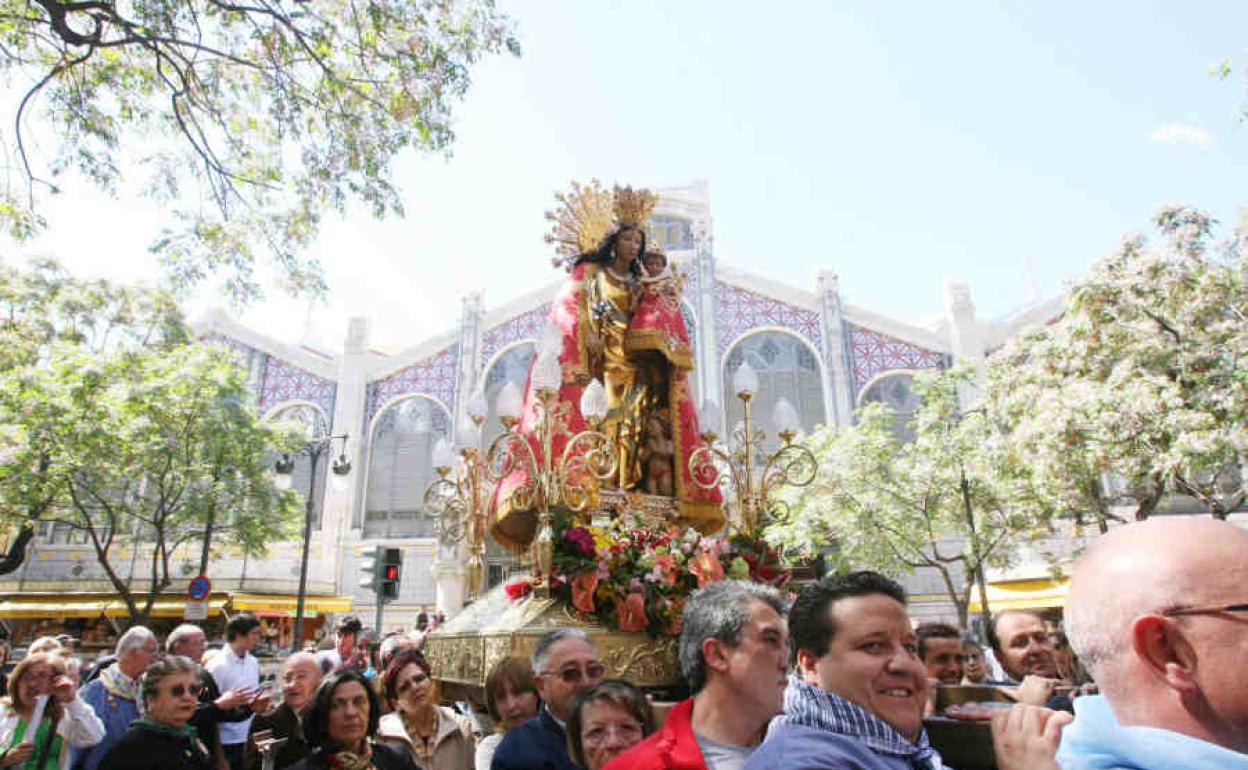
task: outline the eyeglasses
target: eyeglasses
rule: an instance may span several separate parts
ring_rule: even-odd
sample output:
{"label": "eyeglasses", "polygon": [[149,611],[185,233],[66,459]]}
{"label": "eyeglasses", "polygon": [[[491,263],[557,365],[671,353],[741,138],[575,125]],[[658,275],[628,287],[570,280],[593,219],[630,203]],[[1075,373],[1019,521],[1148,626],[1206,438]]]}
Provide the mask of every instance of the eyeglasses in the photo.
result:
{"label": "eyeglasses", "polygon": [[583,734],[583,743],[594,745],[603,743],[610,739],[613,735],[618,739],[625,742],[636,743],[641,739],[643,731],[639,723],[631,721],[614,725],[595,726]]}
{"label": "eyeglasses", "polygon": [[179,684],[169,688],[168,694],[175,698],[179,698],[189,694],[192,697],[198,697],[202,689],[200,685],[196,684],[187,685]]}
{"label": "eyeglasses", "polygon": [[1169,617],[1204,614],[1220,614],[1236,612],[1248,612],[1248,603],[1239,603],[1235,604],[1220,606],[1188,607],[1179,607],[1162,610],[1161,615]]}
{"label": "eyeglasses", "polygon": [[580,666],[567,666],[557,672],[547,671],[542,672],[543,675],[557,674],[565,684],[572,685],[578,684],[584,678],[592,680],[601,679],[605,673],[605,666],[600,663],[594,662],[586,665],[583,670]]}

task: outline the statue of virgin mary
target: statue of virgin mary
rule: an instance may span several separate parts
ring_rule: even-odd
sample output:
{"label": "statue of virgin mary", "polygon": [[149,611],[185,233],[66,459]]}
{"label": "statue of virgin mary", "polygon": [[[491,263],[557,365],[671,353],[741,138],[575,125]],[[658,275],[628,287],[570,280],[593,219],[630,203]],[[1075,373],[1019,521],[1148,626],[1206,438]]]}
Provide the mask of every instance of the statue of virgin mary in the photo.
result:
{"label": "statue of virgin mary", "polygon": [[[609,408],[599,430],[608,436],[615,455],[616,472],[605,484],[630,492],[656,488],[646,481],[666,472],[679,519],[705,533],[716,532],[724,523],[720,490],[695,484],[689,472],[689,456],[702,443],[687,377],[692,361],[678,304],[670,305],[671,315],[650,309],[644,314],[646,327],[680,328],[677,334],[666,337],[632,327],[642,290],[640,257],[647,252],[646,227],[657,196],[648,191],[617,187],[609,193],[595,182],[587,186],[574,184],[571,193],[556,196],[561,208],[546,215],[555,223],[547,242],[556,243],[560,257],[555,260],[569,275],[552,306],[549,320],[560,337],[558,357],[563,379],[552,408],[553,428],[552,457],[560,457],[570,437],[590,427],[580,412],[582,392],[594,379],[603,383]],[[523,496],[514,493],[528,482],[528,472],[518,468],[500,482],[494,496],[493,535],[504,544],[519,549],[531,542],[537,522],[534,512],[521,506]],[[540,406],[530,382],[526,382],[523,414],[512,430],[526,437],[538,458],[542,448],[534,435],[540,420]],[[683,337],[685,346],[663,342]]]}

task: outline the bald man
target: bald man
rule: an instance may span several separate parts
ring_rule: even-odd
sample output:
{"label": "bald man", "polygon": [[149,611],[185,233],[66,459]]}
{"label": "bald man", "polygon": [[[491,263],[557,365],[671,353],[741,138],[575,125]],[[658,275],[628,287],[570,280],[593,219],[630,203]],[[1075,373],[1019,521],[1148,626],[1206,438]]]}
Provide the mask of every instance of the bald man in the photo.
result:
{"label": "bald man", "polygon": [[1102,695],[1076,698],[1076,718],[1063,732],[1057,760],[1063,770],[1090,768],[1248,768],[1248,530],[1212,518],[1166,517],[1117,528],[1095,542],[1075,566],[1067,597],[1066,622],[1071,644],[1098,683]]}
{"label": "bald man", "polygon": [[287,742],[276,751],[274,767],[278,769],[291,766],[306,758],[311,750],[303,734],[302,719],[310,704],[323,675],[319,658],[311,653],[301,652],[293,654],[284,661],[282,668],[282,703],[270,713],[258,715],[253,722],[248,743],[245,764],[246,770],[259,770],[262,765],[262,757],[256,749],[254,739],[255,733],[271,730],[275,738],[288,738]]}

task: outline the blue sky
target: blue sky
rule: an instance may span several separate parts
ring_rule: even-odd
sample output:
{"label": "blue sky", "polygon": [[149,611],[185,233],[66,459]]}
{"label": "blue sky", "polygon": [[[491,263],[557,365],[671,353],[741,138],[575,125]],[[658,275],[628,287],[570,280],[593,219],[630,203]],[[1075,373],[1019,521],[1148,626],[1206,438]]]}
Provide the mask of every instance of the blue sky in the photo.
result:
{"label": "blue sky", "polygon": [[[1230,226],[1248,199],[1248,126],[1238,119],[1247,90],[1248,5],[1229,2],[987,3],[784,2],[772,4],[671,0],[511,0],[500,3],[517,21],[524,54],[483,61],[457,117],[457,141],[451,157],[405,158],[398,170],[408,218],[378,224],[365,215],[330,220],[314,251],[326,264],[332,295],[313,309],[275,293],[244,319],[287,341],[297,340],[310,316],[312,338],[338,350],[350,315],[370,315],[376,343],[399,348],[454,325],[463,293],[483,289],[487,306],[496,306],[551,280],[542,214],[572,179],[660,186],[708,180],[719,261],[809,289],[818,268],[837,270],[847,302],[908,320],[941,312],[944,278],[967,279],[981,317],[1005,315],[1037,295],[1050,297],[1128,233],[1148,229],[1149,216],[1163,203],[1180,202],[1206,209]],[[154,274],[154,262],[143,247],[156,228],[151,208],[131,201],[111,204],[73,187],[52,213],[54,229],[33,248],[59,255],[79,271],[130,278]],[[56,228],[57,218],[97,206],[97,227]],[[1210,66],[1229,55],[1241,64],[1233,80],[1210,78]],[[101,259],[101,228],[112,233]]]}

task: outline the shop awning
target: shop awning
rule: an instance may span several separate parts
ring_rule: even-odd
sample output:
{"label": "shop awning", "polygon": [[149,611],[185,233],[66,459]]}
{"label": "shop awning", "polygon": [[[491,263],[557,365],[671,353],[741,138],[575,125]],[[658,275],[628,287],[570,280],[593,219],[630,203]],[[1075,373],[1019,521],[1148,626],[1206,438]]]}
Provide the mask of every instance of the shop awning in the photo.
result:
{"label": "shop awning", "polygon": [[26,618],[41,619],[53,617],[78,618],[97,618],[103,616],[114,600],[107,597],[85,597],[72,596],[24,596],[0,600],[0,618]]}
{"label": "shop awning", "polygon": [[[166,618],[172,617],[179,618],[183,617],[189,600],[184,596],[175,598],[163,597],[154,602],[149,617]],[[228,597],[222,596],[212,596],[208,601],[209,616],[218,614],[224,609],[228,601]],[[123,601],[115,601],[109,608],[109,614],[114,616],[118,615],[125,616],[129,614]],[[140,609],[143,602],[139,602]]]}
{"label": "shop awning", "polygon": [[[60,617],[71,618],[128,617],[129,613],[124,601],[114,595],[38,595],[16,596],[0,601],[0,618],[27,618],[40,619]],[[149,617],[168,618],[179,618],[183,616],[188,600],[183,596],[166,596],[159,597],[152,605]],[[224,595],[212,596],[208,603],[210,613],[220,613],[229,599]],[[135,597],[140,609],[144,602],[143,597]]]}
{"label": "shop awning", "polygon": [[[295,596],[242,593],[232,593],[229,605],[233,611],[248,611],[260,616],[275,617],[294,617],[297,601]],[[349,611],[352,607],[352,598],[348,596],[305,596],[305,614],[335,613]]]}
{"label": "shop awning", "polygon": [[[987,585],[987,594],[989,609],[994,612],[1008,610],[1060,608],[1064,607],[1068,580],[1046,578],[992,583]],[[972,613],[981,611],[978,591],[973,591],[969,609]]]}

